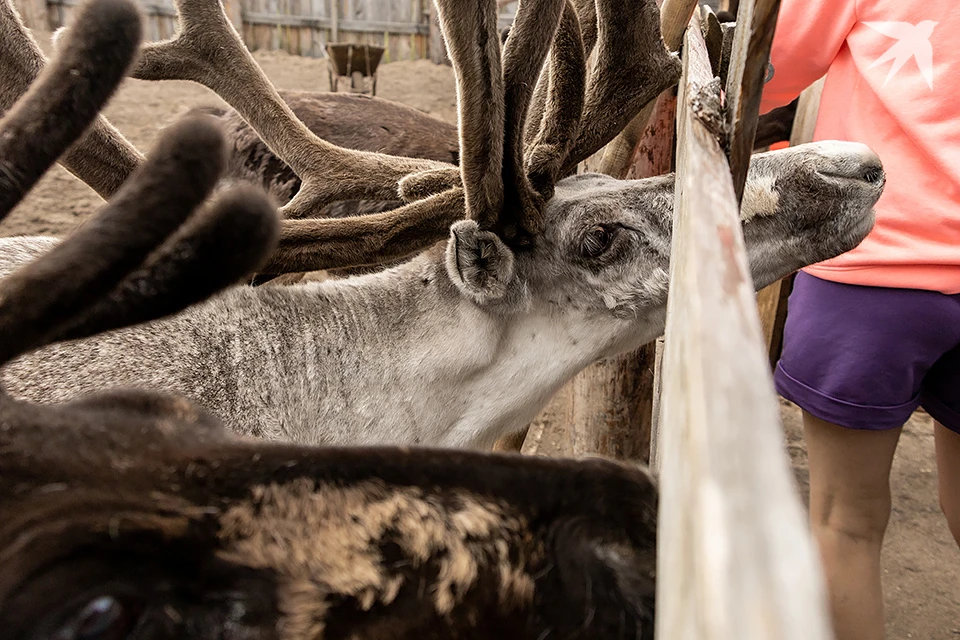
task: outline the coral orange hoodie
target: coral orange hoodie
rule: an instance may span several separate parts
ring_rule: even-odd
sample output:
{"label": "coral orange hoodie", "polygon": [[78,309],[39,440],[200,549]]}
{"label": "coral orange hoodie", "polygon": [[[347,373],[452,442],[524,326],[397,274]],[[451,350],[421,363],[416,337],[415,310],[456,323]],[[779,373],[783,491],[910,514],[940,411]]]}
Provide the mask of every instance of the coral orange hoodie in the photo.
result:
{"label": "coral orange hoodie", "polygon": [[827,73],[814,140],[851,140],[867,144],[879,154],[887,174],[886,188],[876,207],[877,221],[874,229],[859,247],[834,259],[806,268],[809,273],[823,279],[853,284],[934,290],[951,294],[960,293],[960,10],[954,0],[782,0],[771,56],[775,75],[765,87],[761,112],[789,103],[806,87]]}

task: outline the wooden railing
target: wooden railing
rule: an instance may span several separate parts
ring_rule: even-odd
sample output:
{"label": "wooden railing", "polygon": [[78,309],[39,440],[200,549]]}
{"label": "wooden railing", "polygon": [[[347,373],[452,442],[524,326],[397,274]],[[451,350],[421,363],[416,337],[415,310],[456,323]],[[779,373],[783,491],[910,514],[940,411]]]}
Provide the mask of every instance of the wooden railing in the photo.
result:
{"label": "wooden railing", "polygon": [[[671,261],[671,283],[664,353],[662,396],[657,628],[659,639],[823,640],[831,637],[819,568],[783,445],[778,409],[741,233],[734,177],[717,140],[700,119],[720,105],[719,95],[707,88],[713,76],[701,32],[696,26],[687,30],[678,112],[677,198]],[[751,99],[744,90],[739,98]]]}

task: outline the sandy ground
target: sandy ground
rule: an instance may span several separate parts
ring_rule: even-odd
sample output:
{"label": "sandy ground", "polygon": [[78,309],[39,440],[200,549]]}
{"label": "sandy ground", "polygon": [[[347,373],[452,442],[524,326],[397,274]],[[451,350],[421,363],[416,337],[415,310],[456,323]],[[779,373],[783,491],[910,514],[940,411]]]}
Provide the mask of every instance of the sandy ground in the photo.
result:
{"label": "sandy ground", "polygon": [[[941,517],[937,503],[932,427],[929,417],[918,412],[905,429],[896,458],[893,477],[894,510],[883,559],[889,639],[960,640],[960,555]],[[128,79],[109,106],[105,114],[141,150],[149,149],[159,130],[193,106],[219,103],[218,99],[202,87],[187,83],[149,83]],[[65,234],[102,203],[97,195],[61,168],[55,167],[0,227],[0,236],[23,234]],[[379,72],[378,95],[405,103],[447,120],[455,121],[455,102],[451,69],[424,61],[385,64]],[[282,53],[259,53],[255,55],[278,88],[296,90],[328,90],[325,61],[290,56]],[[807,495],[807,468],[798,408],[784,402],[782,410],[788,446],[802,492]]]}

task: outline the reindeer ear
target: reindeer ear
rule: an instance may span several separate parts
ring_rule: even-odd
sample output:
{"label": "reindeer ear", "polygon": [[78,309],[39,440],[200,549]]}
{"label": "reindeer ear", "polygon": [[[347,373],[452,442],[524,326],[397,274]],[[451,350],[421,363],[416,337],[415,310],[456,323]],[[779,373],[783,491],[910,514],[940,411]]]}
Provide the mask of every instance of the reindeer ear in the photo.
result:
{"label": "reindeer ear", "polygon": [[461,220],[451,226],[451,235],[446,254],[446,264],[449,277],[465,295],[480,304],[503,297],[514,274],[514,254],[494,232],[480,230],[476,222],[472,220]]}

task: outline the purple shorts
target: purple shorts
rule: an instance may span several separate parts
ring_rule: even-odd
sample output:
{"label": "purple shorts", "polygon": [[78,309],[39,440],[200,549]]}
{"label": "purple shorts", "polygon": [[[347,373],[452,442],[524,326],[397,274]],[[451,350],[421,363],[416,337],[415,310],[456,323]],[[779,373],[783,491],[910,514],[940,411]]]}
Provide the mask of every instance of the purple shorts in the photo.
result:
{"label": "purple shorts", "polygon": [[919,405],[946,427],[960,434],[960,296],[921,290],[861,286],[830,282],[800,271],[789,299],[782,355],[774,375],[777,392],[816,417],[848,428],[878,430],[901,427]]}

